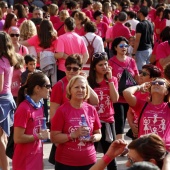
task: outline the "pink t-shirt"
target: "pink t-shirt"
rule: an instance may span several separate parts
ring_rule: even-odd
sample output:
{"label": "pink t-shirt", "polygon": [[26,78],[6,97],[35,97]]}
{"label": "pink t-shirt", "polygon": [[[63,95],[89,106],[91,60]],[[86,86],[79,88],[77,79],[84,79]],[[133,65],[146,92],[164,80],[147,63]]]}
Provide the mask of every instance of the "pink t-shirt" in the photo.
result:
{"label": "pink t-shirt", "polygon": [[[82,55],[86,53],[88,53],[86,45],[82,37],[77,34],[74,32],[68,32],[58,37],[58,41],[57,45],[56,52],[62,52],[69,55],[76,54],[76,53],[78,54],[82,54]],[[65,59],[58,59],[58,69],[62,71],[65,71]]]}
{"label": "pink t-shirt", "polygon": [[54,24],[54,28],[57,32],[58,37],[59,36],[65,34],[64,23],[65,22],[61,22],[59,19],[58,22]]}
{"label": "pink t-shirt", "polygon": [[[170,52],[170,43],[169,45],[168,41],[166,41],[161,43],[157,46],[156,53],[156,60],[158,61],[163,58],[167,58],[165,57],[169,56]],[[163,69],[159,62],[157,62],[157,64],[158,68],[160,68],[163,72]]]}
{"label": "pink t-shirt", "polygon": [[66,87],[68,83],[68,81],[66,77],[65,77],[60,80],[53,86],[50,98],[50,101],[61,105],[69,100],[68,99],[66,96]]}
{"label": "pink t-shirt", "polygon": [[[119,61],[116,56],[114,56],[109,60],[109,64],[112,68],[112,75],[118,79],[118,81],[120,80],[122,73],[125,68],[130,72],[133,77],[134,77],[139,74],[138,71],[135,60],[130,57],[126,56],[127,57],[125,61],[123,62]],[[119,98],[119,102],[124,103],[126,102],[124,98],[121,95]],[[121,65],[123,67],[120,67]],[[118,66],[119,64],[120,66]],[[116,63],[118,64],[115,64]]]}
{"label": "pink t-shirt", "polygon": [[80,11],[84,12],[86,15],[86,16],[90,18],[90,20],[94,20],[93,16],[93,12],[92,11],[85,8]]}
{"label": "pink t-shirt", "polygon": [[160,34],[157,34],[156,31],[158,28],[160,31],[161,19],[161,18],[157,16],[155,20],[154,19],[154,23],[155,27],[154,25],[154,31],[157,39],[159,40],[160,38]]}
{"label": "pink t-shirt", "polygon": [[100,36],[101,38],[105,38],[106,36],[106,32],[108,28],[108,25],[104,22],[101,21],[98,25],[97,23],[97,29],[96,34]]}
{"label": "pink t-shirt", "polygon": [[[94,90],[97,94],[98,95],[99,103],[97,106],[95,106],[99,116],[100,120],[104,121],[105,122],[110,123],[114,122],[114,119],[113,114],[114,116],[113,104],[111,100],[110,99],[110,92],[108,82],[107,84],[106,80],[104,80],[100,83],[99,84],[100,86],[99,87],[95,87]],[[112,82],[114,82],[114,85],[117,90],[118,88],[118,84],[117,79],[116,77],[112,77]]]}
{"label": "pink t-shirt", "polygon": [[[27,42],[30,46],[34,46],[36,50],[37,54],[38,53],[42,51],[45,49],[39,46],[40,42],[38,36],[36,35],[32,37],[27,40]],[[55,50],[57,43],[57,39],[55,39],[52,43],[50,47],[46,49],[45,48],[46,51],[50,51],[54,52],[57,50]]]}
{"label": "pink t-shirt", "polygon": [[60,21],[59,16],[50,16],[50,20],[52,23],[54,27],[54,24]]}
{"label": "pink t-shirt", "polygon": [[18,54],[22,55],[23,56],[27,55],[28,54],[29,54],[28,48],[26,46],[20,45]]}
{"label": "pink t-shirt", "polygon": [[11,67],[8,59],[4,57],[0,58],[0,75],[3,75],[4,78],[3,89],[0,93],[1,94],[6,94],[11,92],[11,87],[13,72],[13,67]]}
{"label": "pink t-shirt", "polygon": [[166,22],[167,18],[166,20],[165,18],[161,20],[159,27],[160,28],[160,32],[162,32],[162,31],[166,26]]}
{"label": "pink t-shirt", "polygon": [[21,74],[25,71],[24,67],[23,69],[14,69],[13,74],[12,80],[11,91],[13,96],[16,97],[18,96],[18,91],[21,86]]}
{"label": "pink t-shirt", "polygon": [[77,27],[74,29],[75,33],[76,33],[80,36],[84,36],[86,34],[84,30],[84,27],[83,27],[80,29],[77,28]]}
{"label": "pink t-shirt", "polygon": [[[12,165],[13,163],[13,168],[14,170],[27,169],[38,170],[42,170],[43,168],[43,149],[41,140],[37,140],[32,142],[27,143],[15,144],[15,148],[13,158]],[[38,109],[34,109],[30,103],[26,100],[22,102],[17,109],[14,116],[14,127],[20,127],[25,129],[25,134],[31,135],[35,132],[39,132],[40,129],[43,116],[43,108]],[[29,164],[28,162],[29,160]]]}
{"label": "pink t-shirt", "polygon": [[26,18],[21,18],[19,19],[18,20],[17,25],[18,29],[22,23],[23,22],[28,19]]}
{"label": "pink t-shirt", "polygon": [[119,22],[118,22],[113,26],[112,33],[112,37],[113,41],[116,37],[122,36],[126,38],[127,39],[128,39],[132,36],[129,29],[123,24]]}
{"label": "pink t-shirt", "polygon": [[103,22],[104,22],[109,26],[110,24],[111,26],[113,21],[112,18],[109,18],[105,15],[103,15]]}
{"label": "pink t-shirt", "polygon": [[[165,102],[157,105],[155,105],[151,104],[153,103],[148,103],[148,104],[144,110],[141,117],[140,122],[139,132],[138,136],[145,135],[145,134],[154,133],[160,136],[164,141],[166,145],[167,150],[170,151],[170,113],[170,109],[168,105],[169,104]],[[135,107],[132,108],[136,111],[136,113],[140,114],[143,107],[146,102],[147,101],[145,101],[138,99]]]}
{"label": "pink t-shirt", "polygon": [[148,14],[148,16],[147,16],[150,21],[154,22],[154,21],[156,17],[156,10],[153,8],[152,7]]}
{"label": "pink t-shirt", "polygon": [[[51,130],[54,131],[60,131],[65,134],[70,134],[70,133],[75,131],[77,128],[81,126],[81,115],[84,114],[86,118],[88,126],[89,126],[90,130],[90,135],[92,135],[94,131],[100,129],[101,127],[100,121],[97,113],[95,108],[92,106],[84,102],[81,108],[79,109],[73,108],[70,103],[71,102],[67,102],[58,108],[52,120],[51,125]],[[96,162],[96,152],[94,147],[94,143],[90,142],[82,143],[78,137],[77,139],[60,144],[57,147],[57,153],[55,156],[55,160],[60,163],[72,166],[82,166],[92,164]]]}
{"label": "pink t-shirt", "polygon": [[[107,31],[106,32],[106,39],[108,39],[112,38],[112,30],[113,28],[112,27],[108,27]],[[109,48],[110,50],[112,46],[112,42],[110,42],[109,44]]]}

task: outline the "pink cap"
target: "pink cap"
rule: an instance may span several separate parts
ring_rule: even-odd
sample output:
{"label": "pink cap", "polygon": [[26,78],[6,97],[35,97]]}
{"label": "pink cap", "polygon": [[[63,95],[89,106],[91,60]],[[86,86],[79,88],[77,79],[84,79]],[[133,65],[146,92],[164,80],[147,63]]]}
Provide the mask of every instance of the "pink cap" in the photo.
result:
{"label": "pink cap", "polygon": [[8,31],[8,35],[9,34],[13,31],[16,31],[19,35],[20,33],[20,32],[19,28],[15,26],[11,26]]}

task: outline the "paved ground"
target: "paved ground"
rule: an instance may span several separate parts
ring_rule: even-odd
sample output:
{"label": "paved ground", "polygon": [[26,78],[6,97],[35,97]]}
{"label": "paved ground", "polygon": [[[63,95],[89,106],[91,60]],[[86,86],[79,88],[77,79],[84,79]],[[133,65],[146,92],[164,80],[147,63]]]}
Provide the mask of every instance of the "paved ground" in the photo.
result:
{"label": "paved ground", "polygon": [[[49,153],[51,149],[51,143],[45,143],[44,146],[44,170],[54,170],[54,166],[50,163],[48,161]],[[124,157],[117,157],[118,169],[119,170],[125,170],[126,168],[124,165],[127,159],[126,156]],[[98,153],[97,154],[97,158],[101,158],[103,155],[104,154]],[[127,137],[124,138],[129,142],[130,142],[129,138]],[[126,126],[126,129],[125,130],[129,129],[128,128],[127,124]]]}

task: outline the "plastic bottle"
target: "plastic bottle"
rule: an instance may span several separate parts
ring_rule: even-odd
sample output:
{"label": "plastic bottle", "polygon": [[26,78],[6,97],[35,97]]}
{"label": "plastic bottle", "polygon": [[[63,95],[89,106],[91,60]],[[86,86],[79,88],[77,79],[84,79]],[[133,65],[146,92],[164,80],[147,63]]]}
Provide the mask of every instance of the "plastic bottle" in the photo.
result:
{"label": "plastic bottle", "polygon": [[[81,115],[81,120],[82,126],[87,127],[88,127],[88,125],[84,114]],[[89,134],[85,135],[87,136],[82,136],[81,139],[83,140],[87,140],[87,142],[90,138],[90,128],[89,130]]]}

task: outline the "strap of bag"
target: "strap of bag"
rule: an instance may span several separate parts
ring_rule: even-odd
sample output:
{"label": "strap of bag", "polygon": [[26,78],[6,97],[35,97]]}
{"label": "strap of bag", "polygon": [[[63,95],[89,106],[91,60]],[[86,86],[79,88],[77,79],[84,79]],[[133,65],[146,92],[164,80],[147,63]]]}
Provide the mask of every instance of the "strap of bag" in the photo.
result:
{"label": "strap of bag", "polygon": [[[111,60],[110,61],[114,63],[120,67],[124,69],[125,69],[125,68],[115,62]],[[131,59],[128,64],[127,67],[128,68],[130,64],[130,62],[133,60]]]}
{"label": "strap of bag", "polygon": [[57,30],[57,32],[61,29],[64,24],[62,24]]}
{"label": "strap of bag", "polygon": [[146,102],[141,111],[140,116],[139,114],[138,124],[138,128],[139,130],[140,122],[141,118],[144,110],[148,104],[148,102]]}
{"label": "strap of bag", "polygon": [[96,36],[94,37],[91,43],[91,44],[90,43],[86,36],[84,36],[88,43],[88,45],[89,45],[93,45],[94,39],[95,41]]}

